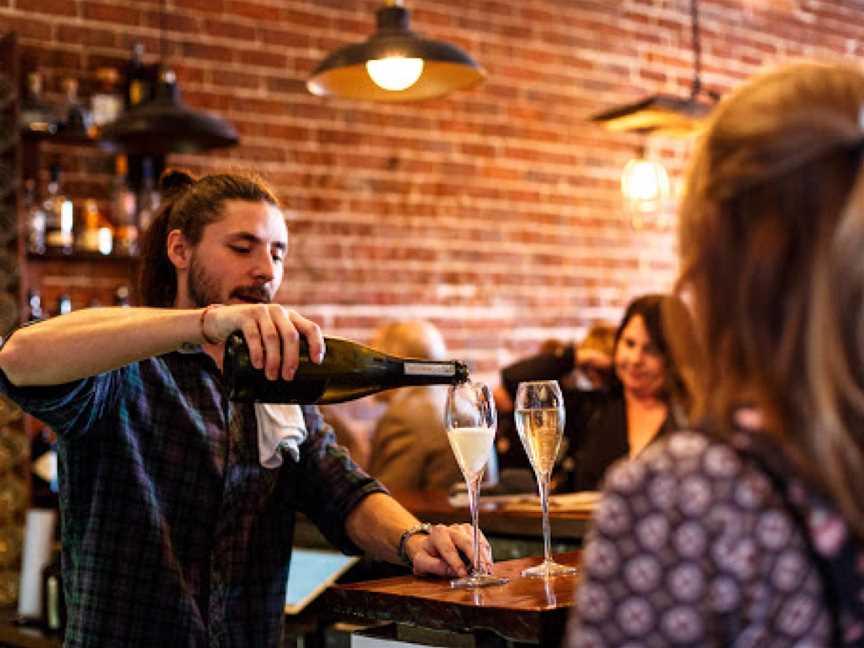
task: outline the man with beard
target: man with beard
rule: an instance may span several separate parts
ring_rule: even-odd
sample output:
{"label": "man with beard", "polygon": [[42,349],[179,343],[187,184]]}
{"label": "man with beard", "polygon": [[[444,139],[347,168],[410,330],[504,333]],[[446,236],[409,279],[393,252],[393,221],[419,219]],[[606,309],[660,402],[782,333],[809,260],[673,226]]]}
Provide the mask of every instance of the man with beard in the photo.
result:
{"label": "man with beard", "polygon": [[[314,406],[276,412],[287,433],[287,450],[269,458],[258,439],[263,416],[257,406],[228,402],[221,380],[222,343],[236,329],[245,335],[253,363],[271,378],[291,379],[298,364],[298,337],[307,339],[311,357],[320,362],[326,350],[316,324],[271,300],[282,281],[287,229],[273,194],[256,178],[230,174],[211,175],[197,180],[174,170],[162,179],[164,202],[147,235],[143,247],[140,293],[147,308],[90,308],[19,329],[0,351],[0,390],[55,429],[58,435],[64,586],[69,610],[65,646],[274,646],[280,643],[282,612],[296,510],[308,515],[332,543],[347,553],[365,551],[376,558],[409,564],[417,574],[465,575],[459,552],[472,556],[470,526],[421,525],[338,447]],[[481,541],[484,566],[492,563],[488,543]]]}

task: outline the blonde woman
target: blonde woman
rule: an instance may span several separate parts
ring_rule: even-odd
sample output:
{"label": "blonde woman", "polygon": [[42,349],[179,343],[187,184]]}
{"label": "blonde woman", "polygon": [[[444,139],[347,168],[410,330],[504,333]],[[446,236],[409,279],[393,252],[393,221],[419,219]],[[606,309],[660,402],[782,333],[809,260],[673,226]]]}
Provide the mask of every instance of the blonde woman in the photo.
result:
{"label": "blonde woman", "polygon": [[839,65],[798,64],[755,78],[719,105],[695,154],[680,215],[681,287],[692,299],[705,362],[695,381],[693,420],[701,422],[697,431],[674,433],[633,461],[612,469],[585,553],[585,572],[570,625],[566,646],[643,645],[827,646],[860,645],[864,642],[864,389],[864,184],[862,178],[864,75],[858,69]]}

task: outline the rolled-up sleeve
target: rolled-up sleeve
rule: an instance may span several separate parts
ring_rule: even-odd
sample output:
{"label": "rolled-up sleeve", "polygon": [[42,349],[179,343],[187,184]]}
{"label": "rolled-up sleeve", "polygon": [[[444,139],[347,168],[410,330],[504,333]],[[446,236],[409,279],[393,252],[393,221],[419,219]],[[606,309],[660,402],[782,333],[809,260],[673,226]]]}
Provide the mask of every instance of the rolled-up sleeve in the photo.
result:
{"label": "rolled-up sleeve", "polygon": [[301,449],[299,489],[297,503],[301,511],[312,520],[328,540],[345,554],[359,554],[363,552],[349,539],[345,526],[349,514],[366,496],[378,492],[388,493],[387,489],[355,464],[345,448],[336,444],[335,435],[315,407],[305,407],[304,416],[309,434]]}
{"label": "rolled-up sleeve", "polygon": [[100,374],[96,376],[57,385],[20,387],[13,384],[0,368],[0,391],[19,406],[22,410],[49,425],[61,436],[74,435],[91,427],[94,421],[102,416],[112,405],[122,389],[123,380],[119,378],[122,370]]}

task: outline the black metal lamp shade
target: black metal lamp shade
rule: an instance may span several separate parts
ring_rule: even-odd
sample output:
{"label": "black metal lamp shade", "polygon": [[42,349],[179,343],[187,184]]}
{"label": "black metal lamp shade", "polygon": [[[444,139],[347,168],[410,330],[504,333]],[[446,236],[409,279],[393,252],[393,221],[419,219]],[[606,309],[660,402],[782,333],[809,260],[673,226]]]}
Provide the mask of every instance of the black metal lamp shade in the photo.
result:
{"label": "black metal lamp shade", "polygon": [[115,121],[105,126],[101,134],[102,139],[115,143],[129,154],[191,153],[236,145],[239,141],[238,135],[231,124],[215,115],[190,109],[182,100],[172,71],[166,70],[161,73],[154,98],[131,108]]}
{"label": "black metal lamp shade", "polygon": [[660,133],[671,136],[690,136],[701,127],[705,117],[711,112],[713,105],[700,101],[695,97],[685,98],[659,94],[650,96],[630,104],[613,108],[591,116],[591,121],[602,123],[609,131],[647,133]]}
{"label": "black metal lamp shade", "polygon": [[703,89],[701,81],[701,45],[699,23],[698,0],[690,0],[691,34],[691,44],[693,52],[693,78],[689,97],[684,98],[663,94],[652,95],[631,103],[606,110],[590,117],[591,121],[602,123],[609,131],[646,133],[688,137],[694,135],[701,129],[719,97],[716,93]]}
{"label": "black metal lamp shade", "polygon": [[[409,12],[402,7],[388,5],[377,10],[378,30],[365,42],[346,46],[330,54],[316,69],[307,83],[308,90],[316,95],[385,102],[417,101],[441,96],[456,90],[467,89],[485,79],[485,72],[469,55],[456,46],[440,41],[425,39],[409,30]],[[385,90],[373,81],[366,68],[367,61],[385,59],[392,57],[423,59],[423,71],[417,81],[404,90]]]}

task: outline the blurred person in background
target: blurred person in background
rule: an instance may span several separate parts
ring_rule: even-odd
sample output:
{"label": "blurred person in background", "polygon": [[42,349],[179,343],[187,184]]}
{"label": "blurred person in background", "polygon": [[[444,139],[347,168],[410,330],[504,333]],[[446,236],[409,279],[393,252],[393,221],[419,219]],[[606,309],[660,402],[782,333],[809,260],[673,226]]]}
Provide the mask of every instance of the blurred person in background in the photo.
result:
{"label": "blurred person in background", "polygon": [[[631,300],[615,333],[611,356],[595,346],[578,349],[572,364],[584,367],[603,379],[603,388],[586,390],[575,386],[563,386],[566,446],[561,451],[561,468],[555,476],[556,491],[596,490],[608,467],[622,457],[635,457],[650,443],[680,423],[688,396],[681,370],[669,353],[669,341],[663,324],[666,318],[676,322],[681,335],[690,335],[689,314],[685,305],[678,298],[668,295],[650,294]],[[521,381],[556,378],[538,374],[536,358],[511,365],[502,371],[503,382],[513,394]]]}
{"label": "blurred person in background", "polygon": [[[508,472],[503,476],[506,483],[511,478],[532,490],[530,464],[519,439],[514,419],[514,402],[519,382],[527,380],[558,380],[563,390],[574,388],[586,390],[604,390],[608,387],[616,326],[604,322],[597,322],[592,325],[583,339],[577,343],[568,343],[555,338],[544,340],[535,354],[510,365],[501,372],[501,383],[493,390],[498,413],[498,430],[496,434],[496,449],[501,470],[527,471],[527,482],[514,472]],[[569,435],[565,434],[563,445],[569,445]],[[567,466],[559,466],[557,482],[560,481],[560,471]],[[566,456],[566,448],[562,448],[562,459]],[[565,459],[562,463],[573,464]],[[578,355],[580,362],[575,362]]]}
{"label": "blurred person in background", "polygon": [[585,552],[584,573],[565,646],[615,646],[637,641],[640,645],[835,646],[864,645],[864,345],[861,322],[864,318],[864,172],[864,73],[855,66],[799,63],[753,78],[716,107],[693,158],[680,211],[681,289],[692,299],[699,342],[705,352],[692,389],[695,430],[670,433],[635,460],[611,469]]}
{"label": "blurred person in background", "polygon": [[[393,491],[418,490],[432,490],[445,491],[455,483],[461,483],[462,477],[449,443],[443,419],[447,390],[447,386],[415,386],[382,392],[372,397],[387,404],[386,409],[376,425],[372,436],[368,467],[369,473]],[[375,332],[369,346],[382,352],[398,356],[434,360],[447,359],[447,347],[439,330],[430,322],[419,320],[405,320],[385,324]]]}

